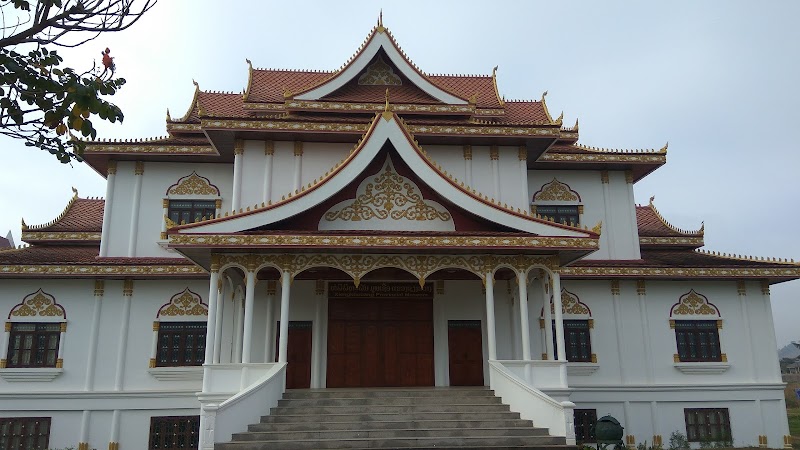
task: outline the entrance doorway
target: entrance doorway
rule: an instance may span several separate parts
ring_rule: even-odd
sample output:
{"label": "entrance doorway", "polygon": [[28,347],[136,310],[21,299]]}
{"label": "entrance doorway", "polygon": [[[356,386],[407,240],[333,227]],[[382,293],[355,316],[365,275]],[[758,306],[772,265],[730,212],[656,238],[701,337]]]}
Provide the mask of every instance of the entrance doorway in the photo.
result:
{"label": "entrance doorway", "polygon": [[[432,298],[390,298],[374,298],[340,298],[330,288],[327,357],[327,387],[378,387],[401,386],[433,386],[434,380],[433,311]],[[417,286],[417,292],[426,293]]]}
{"label": "entrance doorway", "polygon": [[448,326],[449,371],[450,386],[483,386],[484,382],[481,321],[477,320],[449,320]]}
{"label": "entrance doorway", "polygon": [[[288,327],[287,365],[286,370],[286,389],[305,389],[310,387],[311,372],[312,336],[312,321],[290,321]],[[277,361],[279,351],[280,333],[280,322],[277,322],[277,334],[275,354],[275,361]]]}

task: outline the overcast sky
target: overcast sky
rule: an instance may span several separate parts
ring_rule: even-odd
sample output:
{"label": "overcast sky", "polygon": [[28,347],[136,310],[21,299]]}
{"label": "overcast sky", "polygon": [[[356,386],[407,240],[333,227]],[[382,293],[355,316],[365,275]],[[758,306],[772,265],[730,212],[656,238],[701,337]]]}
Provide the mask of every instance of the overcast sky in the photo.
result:
{"label": "overcast sky", "polygon": [[[676,226],[696,230],[704,220],[706,249],[733,253],[800,259],[800,243],[796,231],[800,217],[800,154],[798,132],[800,121],[800,1],[646,2],[377,1],[245,1],[163,0],[130,30],[100,38],[75,51],[63,52],[70,66],[87,69],[106,46],[117,63],[117,73],[129,82],[113,100],[125,111],[124,125],[100,126],[101,138],[128,138],[164,135],[166,108],[176,117],[183,115],[191,102],[194,78],[204,90],[242,91],[247,81],[246,57],[257,67],[333,70],[343,64],[361,44],[383,8],[384,22],[411,59],[426,73],[489,74],[497,64],[499,89],[507,99],[537,99],[547,90],[548,107],[555,116],[564,110],[566,125],[580,119],[581,144],[612,148],[660,148],[669,140],[668,163],[635,185],[637,203],[646,203],[652,194],[661,213]],[[83,164],[63,165],[48,154],[2,138],[0,236],[11,230],[18,244],[22,216],[29,225],[53,220],[63,209],[76,186],[82,197],[105,195],[104,179]],[[800,280],[773,286],[772,299],[779,346],[799,338]]]}

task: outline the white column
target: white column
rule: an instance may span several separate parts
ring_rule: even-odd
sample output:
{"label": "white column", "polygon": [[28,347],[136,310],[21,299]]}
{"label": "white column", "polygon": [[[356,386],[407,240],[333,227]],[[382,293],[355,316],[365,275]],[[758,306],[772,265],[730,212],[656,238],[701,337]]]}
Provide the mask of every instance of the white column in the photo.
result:
{"label": "white column", "polygon": [[153,335],[151,345],[149,368],[155,368],[157,364],[158,337],[160,326],[160,321],[153,321],[152,329]]}
{"label": "white column", "polygon": [[124,378],[125,366],[125,360],[127,353],[127,345],[129,330],[130,318],[131,300],[133,293],[133,280],[126,278],[123,282],[123,297],[122,312],[120,326],[120,335],[118,343],[114,389],[116,391],[122,390]]}
{"label": "white column", "polygon": [[753,351],[753,336],[748,317],[746,297],[746,284],[744,280],[737,280],[737,292],[740,302],[740,306],[745,335],[747,339],[746,346],[746,353],[752,360],[748,365],[751,376],[755,381],[759,381],[759,377],[757,365]]}
{"label": "white column", "polygon": [[465,165],[465,185],[471,187],[472,185],[472,145],[464,145],[463,148],[463,154]]}
{"label": "white column", "polygon": [[244,299],[239,289],[235,295],[235,301],[234,334],[234,341],[233,358],[232,363],[241,363],[242,359],[243,330],[244,314]]}
{"label": "white column", "polygon": [[287,363],[288,337],[289,313],[290,288],[291,282],[291,275],[287,270],[283,270],[281,281],[281,296],[280,319],[280,334],[278,362]]}
{"label": "white column", "polygon": [[493,197],[496,202],[501,203],[500,175],[499,170],[499,147],[495,145],[490,147],[490,155],[492,176],[493,186]]}
{"label": "white column", "polygon": [[610,259],[615,259],[616,252],[613,235],[613,217],[614,215],[611,210],[611,199],[609,185],[609,175],[607,170],[603,170],[601,173],[601,178],[603,197],[605,227],[607,231],[603,235],[606,239],[606,246],[607,244]]}
{"label": "white column", "polygon": [[222,340],[223,321],[224,303],[228,289],[226,289],[226,286],[230,287],[230,284],[226,283],[221,273],[218,282],[218,287],[219,285],[216,301],[217,305],[216,308],[215,329],[214,350],[212,364],[220,364]]}
{"label": "white column", "polygon": [[518,329],[519,318],[517,316],[518,310],[515,306],[517,302],[515,298],[516,293],[511,291],[511,285],[508,286],[509,318],[510,349],[510,359],[522,359],[520,346],[518,345],[521,339]]}
{"label": "white column", "polygon": [[104,280],[95,280],[94,287],[94,301],[90,335],[87,356],[84,390],[89,391],[93,389],[99,331],[101,314],[101,306],[104,293]]}
{"label": "white column", "polygon": [[275,337],[275,299],[277,284],[275,280],[268,280],[266,283],[267,287],[266,292],[266,314],[265,333],[264,362],[268,363],[274,361]]}
{"label": "white column", "polygon": [[303,152],[303,142],[297,140],[294,144],[294,162],[293,185],[293,192],[298,193],[301,188],[302,162]]}
{"label": "white column", "polygon": [[527,160],[527,148],[521,145],[518,149],[519,166],[520,174],[520,193],[521,199],[520,207],[525,211],[530,211],[531,200],[529,196]]}
{"label": "white column", "polygon": [[653,375],[652,353],[647,310],[646,293],[646,285],[644,280],[637,280],[636,283],[639,303],[640,321],[642,330],[642,336],[644,347],[644,357],[646,380],[648,382],[652,382],[654,374]]}
{"label": "white column", "polygon": [[166,218],[168,218],[169,208],[169,199],[165,197],[162,201],[162,212],[161,225],[161,229],[160,240],[167,240],[167,227]]}
{"label": "white column", "polygon": [[566,355],[564,335],[561,290],[560,276],[556,271],[552,276],[552,291],[554,310],[554,315],[556,334],[557,358],[560,361],[567,361]]}
{"label": "white column", "polygon": [[651,422],[653,427],[653,435],[652,439],[653,445],[660,445],[655,442],[656,436],[661,437],[661,433],[659,431],[659,421],[657,407],[657,401],[650,401]]}
{"label": "white column", "polygon": [[618,355],[621,381],[622,384],[626,384],[627,377],[623,347],[623,330],[624,322],[621,316],[620,293],[620,283],[618,279],[611,279],[611,288],[612,302],[614,317],[614,324],[616,339],[617,350],[616,353]]}
{"label": "white column", "polygon": [[323,388],[320,384],[321,368],[321,357],[323,352],[322,345],[322,336],[323,306],[325,295],[325,281],[321,279],[317,279],[315,285],[315,314],[313,322],[312,335],[312,347],[311,388]]}
{"label": "white column", "polygon": [[541,280],[543,293],[543,305],[544,311],[543,316],[545,324],[544,323],[545,337],[545,344],[547,359],[552,361],[556,359],[555,356],[553,333],[553,316],[551,308],[551,295],[552,293],[549,287],[550,282],[542,270]]}
{"label": "white column", "polygon": [[6,368],[7,364],[8,352],[8,345],[10,336],[10,332],[12,327],[12,322],[5,322],[5,326],[2,340],[0,343],[0,353],[3,357],[0,361],[0,368]]}
{"label": "white column", "polygon": [[243,332],[244,336],[242,347],[242,363],[251,363],[252,335],[254,309],[255,279],[256,277],[255,268],[249,268],[246,275],[246,285],[244,311],[244,328]]}
{"label": "white column", "polygon": [[60,333],[56,364],[56,368],[63,368],[63,358],[64,350],[66,346],[65,343],[65,339],[67,326],[67,322],[61,322],[60,327]]}
{"label": "white column", "polygon": [[262,202],[269,203],[271,200],[272,172],[274,149],[274,141],[265,141],[265,157],[264,180],[262,198]]}
{"label": "white column", "polygon": [[217,340],[217,312],[220,288],[219,269],[219,265],[217,255],[211,255],[212,260],[210,270],[208,305],[208,312],[206,342],[204,360],[203,392],[209,391],[210,374],[208,365],[214,363],[214,356],[215,344]]}
{"label": "white column", "polygon": [[764,302],[763,303],[766,310],[765,312],[768,324],[765,330],[768,338],[769,345],[766,350],[767,355],[767,359],[772,367],[770,367],[770,373],[776,380],[777,383],[782,381],[780,370],[779,358],[777,352],[777,346],[773,315],[771,306],[770,293],[770,285],[765,279],[761,284],[761,290]]}
{"label": "white column", "polygon": [[108,447],[109,450],[119,450],[119,439],[120,417],[120,410],[116,409],[112,412],[111,434],[110,441]]}
{"label": "white column", "polygon": [[100,257],[106,257],[108,252],[109,234],[108,236],[110,224],[116,175],[117,169],[117,162],[111,159],[108,163],[106,193],[104,205],[102,229],[101,230],[101,240],[99,254]]}
{"label": "white column", "polygon": [[88,444],[89,430],[89,426],[90,412],[87,410],[83,410],[81,420],[80,431],[80,435],[78,447],[78,450],[88,450],[89,448]]}
{"label": "white column", "polygon": [[635,249],[636,255],[639,255],[639,250],[640,248],[638,238],[638,233],[634,233],[633,231],[638,229],[635,207],[635,203],[633,189],[633,177],[631,171],[625,171],[625,176],[627,188],[628,199],[627,199],[629,218],[630,233],[628,233],[632,241],[633,248]]}
{"label": "white column", "polygon": [[135,181],[131,206],[131,210],[130,229],[128,251],[127,256],[132,257],[136,256],[136,249],[138,234],[138,227],[141,198],[141,191],[143,175],[144,165],[143,161],[137,161],[135,164],[134,176],[135,174]]}
{"label": "white column", "polygon": [[520,323],[522,346],[522,359],[527,361],[531,360],[530,337],[529,317],[528,308],[527,275],[524,271],[517,271],[517,279],[519,286],[519,307]]}
{"label": "white column", "polygon": [[495,318],[494,291],[494,285],[493,272],[487,272],[485,275],[486,297],[487,336],[487,341],[489,360],[497,360]]}
{"label": "white column", "polygon": [[241,194],[242,182],[243,160],[244,145],[243,140],[239,139],[235,140],[234,148],[233,187],[231,207],[233,212],[237,212],[241,207]]}

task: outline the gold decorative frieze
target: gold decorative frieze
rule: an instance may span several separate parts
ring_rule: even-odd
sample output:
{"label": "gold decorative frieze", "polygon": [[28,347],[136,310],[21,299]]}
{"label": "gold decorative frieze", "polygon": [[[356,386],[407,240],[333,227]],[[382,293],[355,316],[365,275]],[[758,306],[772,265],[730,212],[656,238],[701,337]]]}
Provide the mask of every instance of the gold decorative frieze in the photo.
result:
{"label": "gold decorative frieze", "polygon": [[66,316],[64,308],[58,304],[53,296],[40,289],[39,290],[24,297],[22,301],[13,307],[8,318],[17,317],[15,318],[26,317],[59,317],[65,319]]}
{"label": "gold decorative frieze", "polygon": [[682,295],[677,303],[673,305],[670,311],[670,317],[678,315],[709,315],[720,316],[719,310],[716,306],[709,302],[707,298],[691,289],[688,293]]}
{"label": "gold decorative frieze", "polygon": [[156,359],[154,358],[150,358],[148,367],[151,368],[155,368],[156,366]]}
{"label": "gold decorative frieze", "polygon": [[[107,175],[115,175],[117,171],[117,162],[114,160],[109,160],[107,164]],[[87,149],[88,151],[88,147],[87,145]]]}
{"label": "gold decorative frieze", "polygon": [[759,447],[764,448],[768,448],[768,440],[766,435],[759,435],[758,437]]}
{"label": "gold decorative frieze", "polygon": [[119,450],[119,442],[109,442],[108,446],[108,450]]}
{"label": "gold decorative frieze", "polygon": [[700,246],[704,245],[704,237],[639,237],[639,241],[640,245],[670,245],[693,246]]}
{"label": "gold decorative frieze", "polygon": [[5,359],[0,359],[0,368],[6,368],[7,366],[7,360]]}
{"label": "gold decorative frieze", "polygon": [[268,140],[264,142],[264,149],[265,155],[274,155],[274,151],[275,147],[274,145],[274,141],[270,140]]}
{"label": "gold decorative frieze", "polygon": [[[334,111],[361,112],[383,112],[385,109],[385,103],[359,103],[316,101],[290,100],[280,105],[258,104],[245,104],[245,109],[254,109],[305,110]],[[391,104],[391,110],[400,113],[429,113],[452,114],[470,114],[476,112],[474,105],[445,105],[423,104]]]}
{"label": "gold decorative frieze", "polygon": [[619,279],[612,279],[611,282],[611,294],[614,295],[620,295],[620,283]]}
{"label": "gold decorative frieze", "polygon": [[87,145],[84,153],[99,154],[166,154],[183,155],[187,154],[198,155],[217,155],[218,153],[210,146],[161,145],[147,145],[118,143],[111,145],[107,144],[101,145]]}
{"label": "gold decorative frieze", "polygon": [[600,172],[601,178],[601,183],[604,184],[608,184],[609,182],[609,175],[607,170],[603,170]]}
{"label": "gold decorative frieze", "polygon": [[63,360],[62,358],[58,358],[56,361],[56,363],[55,367],[58,368],[63,368]]}
{"label": "gold decorative frieze", "polygon": [[[300,131],[313,132],[346,132],[364,134],[369,129],[371,122],[362,124],[342,123],[298,122],[261,120],[257,121],[243,120],[203,120],[201,128],[208,129],[257,130],[283,132],[296,132]],[[469,135],[492,136],[540,136],[557,137],[560,131],[556,128],[532,127],[497,126],[472,124],[468,125],[423,125],[415,124],[406,126],[413,135]]]}
{"label": "gold decorative frieze", "polygon": [[23,231],[22,236],[22,240],[27,242],[44,241],[99,241],[101,238],[101,232],[47,232],[27,231]]}
{"label": "gold decorative frieze", "polygon": [[541,187],[533,196],[533,201],[552,201],[573,202],[577,202],[581,201],[580,196],[577,192],[573,190],[566,184],[559,181],[554,177],[553,180],[541,186]]}
{"label": "gold decorative frieze", "polygon": [[12,322],[6,322],[5,325],[5,332],[10,332],[12,328]]}
{"label": "gold decorative frieze", "polygon": [[175,247],[182,246],[212,246],[223,245],[227,246],[300,247],[381,247],[422,248],[436,247],[441,248],[485,248],[489,249],[513,247],[517,248],[570,249],[598,249],[598,240],[592,238],[524,236],[504,236],[500,237],[486,236],[394,236],[356,235],[247,235],[225,234],[218,235],[204,234],[189,235],[173,234],[170,238],[170,245]]}
{"label": "gold decorative frieze", "polygon": [[640,280],[636,280],[636,285],[637,295],[646,295],[646,284],[645,280],[644,280],[638,279]]}
{"label": "gold decorative frieze", "polygon": [[761,283],[761,291],[763,295],[770,295],[770,286],[768,281],[764,280],[762,280]]}
{"label": "gold decorative frieze", "polygon": [[404,255],[360,254],[224,254],[218,255],[221,270],[233,266],[243,267],[254,260],[258,268],[273,267],[283,271],[288,271],[292,277],[308,269],[319,267],[328,267],[338,269],[351,276],[357,286],[363,276],[374,270],[388,267],[402,269],[416,276],[422,286],[428,276],[439,270],[446,269],[462,269],[473,273],[483,280],[488,272],[492,273],[499,267],[509,267],[523,271],[538,267],[546,267],[552,270],[556,269],[559,263],[557,256],[512,255],[506,256],[484,255],[465,255],[461,256],[425,254]]}
{"label": "gold decorative frieze", "polygon": [[269,295],[276,295],[277,289],[277,282],[274,280],[267,280],[266,283],[266,294]]}
{"label": "gold decorative frieze", "polygon": [[60,331],[61,333],[65,333],[67,330],[67,322],[61,322],[60,325]]}
{"label": "gold decorative frieze", "polygon": [[[181,178],[167,189],[167,195],[211,195],[216,196],[220,195],[220,191],[216,186],[212,184],[208,178],[198,175],[195,170],[189,175]],[[164,206],[168,208],[168,204]]]}
{"label": "gold decorative frieze", "polygon": [[387,158],[381,172],[368,178],[362,182],[358,189],[358,196],[351,201],[341,203],[328,210],[322,218],[326,221],[357,221],[374,219],[379,220],[391,219],[396,220],[433,221],[452,222],[452,215],[442,207],[424,199],[421,192],[414,182],[400,175],[395,171],[390,158]]}
{"label": "gold decorative frieze", "polygon": [[499,150],[498,146],[494,145],[492,145],[491,147],[490,145],[490,150],[489,154],[490,156],[490,160],[491,160],[495,161],[499,159]]}
{"label": "gold decorative frieze", "polygon": [[152,328],[153,331],[159,331],[160,327],[160,322],[158,321],[153,321]]}
{"label": "gold decorative frieze", "polygon": [[104,280],[98,280],[100,279],[94,281],[94,295],[97,296],[103,296],[104,294]]}
{"label": "gold decorative frieze", "polygon": [[196,266],[184,265],[161,265],[139,266],[113,265],[91,265],[85,264],[63,265],[38,265],[16,264],[14,265],[0,265],[0,277],[37,277],[42,275],[59,277],[68,276],[72,277],[77,276],[93,277],[102,276],[118,278],[124,276],[150,277],[155,276],[181,276],[204,275],[206,271]]}
{"label": "gold decorative frieze", "polygon": [[166,316],[172,317],[193,316],[208,316],[208,305],[204,303],[199,295],[193,292],[187,288],[170,298],[169,302],[161,306],[157,313],[157,317]]}
{"label": "gold decorative frieze", "polygon": [[243,155],[244,151],[244,141],[241,139],[236,139],[234,142],[234,147],[233,151],[234,155]]}
{"label": "gold decorative frieze", "polygon": [[[566,290],[567,289],[562,289],[561,293],[562,309],[562,314],[567,315],[591,316],[591,312],[587,305],[581,302],[577,295]],[[555,306],[552,302],[550,305],[551,313],[555,314]]]}
{"label": "gold decorative frieze", "polygon": [[295,141],[294,144],[294,156],[302,156],[303,154],[303,142],[301,141]]}
{"label": "gold decorative frieze", "polygon": [[78,450],[89,450],[89,444],[86,442],[79,442],[78,446]]}
{"label": "gold decorative frieze", "polygon": [[134,171],[134,175],[143,175],[144,171],[144,162],[142,161],[136,161],[135,164]]}
{"label": "gold decorative frieze", "polygon": [[746,282],[743,280],[737,280],[736,282],[737,294],[742,296],[746,295]]}
{"label": "gold decorative frieze", "polygon": [[527,159],[527,147],[523,146],[519,146],[518,149],[518,159],[521,161],[526,161]]}
{"label": "gold decorative frieze", "polygon": [[358,85],[365,85],[397,86],[402,85],[402,79],[396,74],[391,66],[385,62],[381,56],[378,57],[366,70],[358,79]]}
{"label": "gold decorative frieze", "polygon": [[472,160],[472,146],[470,145],[464,145],[463,148],[463,156],[465,160]]}
{"label": "gold decorative frieze", "polygon": [[[536,161],[539,162],[585,162],[608,163],[627,163],[650,164],[666,164],[666,156],[658,154],[577,154],[551,153],[547,152]],[[626,180],[628,180],[629,175],[626,175]]]}
{"label": "gold decorative frieze", "polygon": [[625,173],[625,180],[627,184],[633,184],[633,178],[632,171],[628,170],[626,170]]}

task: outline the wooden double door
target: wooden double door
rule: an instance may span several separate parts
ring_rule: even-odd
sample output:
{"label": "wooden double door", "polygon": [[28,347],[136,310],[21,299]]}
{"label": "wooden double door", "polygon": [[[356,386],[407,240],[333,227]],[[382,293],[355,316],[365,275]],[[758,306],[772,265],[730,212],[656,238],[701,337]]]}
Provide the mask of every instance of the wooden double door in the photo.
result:
{"label": "wooden double door", "polygon": [[433,312],[431,299],[377,298],[330,298],[328,316],[327,372],[327,387],[378,387],[401,386],[434,386]]}

